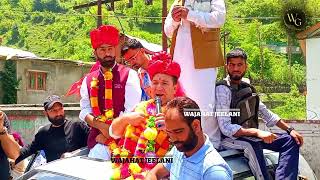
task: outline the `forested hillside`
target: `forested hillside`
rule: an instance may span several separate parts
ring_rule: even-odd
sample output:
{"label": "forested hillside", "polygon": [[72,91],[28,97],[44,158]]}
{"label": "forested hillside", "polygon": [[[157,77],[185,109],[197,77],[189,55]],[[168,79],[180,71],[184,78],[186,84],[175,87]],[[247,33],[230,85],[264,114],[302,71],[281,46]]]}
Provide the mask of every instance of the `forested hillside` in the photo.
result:
{"label": "forested hillside", "polygon": [[[89,37],[89,33],[91,29],[96,27],[96,7],[86,8],[79,10],[73,10],[73,6],[89,2],[88,0],[1,0],[0,5],[0,36],[3,40],[2,45],[19,48],[30,51],[42,57],[60,58],[86,61],[90,59],[91,53]],[[262,76],[264,80],[276,81],[280,83],[284,83],[288,82],[288,76],[282,76],[282,74],[287,74],[291,71],[293,76],[290,80],[300,86],[304,81],[304,60],[301,54],[293,54],[289,63],[286,53],[276,53],[266,47],[273,46],[286,47],[288,39],[288,35],[285,29],[281,24],[281,18],[282,12],[286,4],[280,0],[227,0],[227,22],[221,30],[230,33],[226,38],[226,51],[235,47],[242,47],[249,53],[251,68],[250,78],[258,80]],[[127,1],[122,0],[115,3],[115,13],[111,11],[107,11],[107,6],[103,5],[104,24],[114,24],[120,28],[120,24],[114,16],[118,16],[124,31],[127,34],[143,38],[151,42],[161,44],[161,10],[162,2],[159,0],[154,0],[152,5],[145,5],[144,0],[133,1],[133,8],[126,8]],[[320,2],[319,0],[310,0],[304,3],[311,13],[313,17],[319,17],[319,10],[315,8]],[[302,0],[298,0],[296,4],[291,1],[291,4],[303,5]],[[298,46],[298,42],[292,37],[293,45]],[[307,21],[311,24],[315,23],[317,19]],[[173,0],[167,3],[169,7]]]}
{"label": "forested hillside", "polygon": [[[320,0],[290,0],[286,1],[280,0],[226,0],[227,12],[227,20],[221,32],[227,34],[225,40],[225,48],[226,52],[236,47],[241,47],[247,51],[249,58],[250,69],[247,75],[263,92],[267,92],[266,85],[291,87],[293,96],[297,91],[296,87],[303,88],[306,82],[305,75],[305,61],[302,53],[287,53],[288,39],[292,47],[300,47],[293,31],[289,34],[282,22],[283,11],[293,6],[305,9],[308,19],[308,27],[320,21],[320,11],[318,7]],[[41,57],[56,58],[89,61],[92,52],[89,37],[90,30],[96,27],[96,19],[97,7],[85,8],[78,10],[73,10],[73,6],[92,1],[90,0],[0,0],[0,38],[2,38],[2,46],[8,46],[30,51]],[[142,38],[154,43],[161,44],[161,18],[162,0],[153,0],[153,5],[146,5],[144,0],[133,0],[133,8],[127,8],[128,1],[121,0],[115,3],[115,12],[107,10],[107,6],[103,5],[103,23],[115,25],[127,34]],[[302,99],[294,103],[301,106]],[[173,1],[169,0],[168,9]],[[223,77],[222,70],[218,76]],[[224,39],[222,39],[222,47],[224,47]],[[119,18],[122,28],[118,20],[115,16]],[[286,109],[292,109],[288,105]],[[279,111],[288,111],[283,109]]]}

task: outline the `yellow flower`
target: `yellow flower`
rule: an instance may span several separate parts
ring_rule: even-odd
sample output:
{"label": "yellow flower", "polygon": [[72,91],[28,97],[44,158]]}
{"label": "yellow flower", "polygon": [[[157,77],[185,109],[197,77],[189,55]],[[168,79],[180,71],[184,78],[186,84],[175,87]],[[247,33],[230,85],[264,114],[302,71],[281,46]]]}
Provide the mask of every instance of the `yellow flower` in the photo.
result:
{"label": "yellow flower", "polygon": [[134,133],[136,128],[134,126],[130,125],[129,124],[126,128],[126,129],[125,133],[126,131],[125,136],[126,137],[130,138],[133,133]]}
{"label": "yellow flower", "polygon": [[111,142],[113,143],[109,144],[109,147],[111,151],[115,150],[117,148],[117,144],[115,142]]}
{"label": "yellow flower", "polygon": [[114,110],[107,110],[105,113],[106,120],[107,119],[112,119],[114,114],[113,111]]}
{"label": "yellow flower", "polygon": [[107,80],[111,80],[113,77],[113,75],[111,71],[106,71],[104,74],[104,78]]}
{"label": "yellow flower", "polygon": [[113,156],[114,154],[115,156],[120,154],[121,153],[120,148],[116,148],[111,152],[113,152]]}
{"label": "yellow flower", "polygon": [[98,97],[90,97],[91,108],[92,107],[98,107]]}
{"label": "yellow flower", "polygon": [[105,89],[105,99],[112,99],[112,89]]}
{"label": "yellow flower", "polygon": [[99,81],[95,78],[94,77],[90,83],[90,87],[92,87],[90,88],[97,87]]}
{"label": "yellow flower", "polygon": [[106,116],[102,115],[101,117],[100,115],[99,121],[104,122],[107,120]]}
{"label": "yellow flower", "polygon": [[144,134],[145,138],[149,140],[150,141],[155,140],[157,136],[158,133],[157,132],[156,128],[150,128],[148,127],[144,132]]}
{"label": "yellow flower", "polygon": [[128,157],[129,153],[127,150],[123,149],[121,153],[120,154],[121,157]]}
{"label": "yellow flower", "polygon": [[133,174],[137,174],[141,172],[142,169],[141,168],[137,163],[131,163],[129,166],[129,168]]}

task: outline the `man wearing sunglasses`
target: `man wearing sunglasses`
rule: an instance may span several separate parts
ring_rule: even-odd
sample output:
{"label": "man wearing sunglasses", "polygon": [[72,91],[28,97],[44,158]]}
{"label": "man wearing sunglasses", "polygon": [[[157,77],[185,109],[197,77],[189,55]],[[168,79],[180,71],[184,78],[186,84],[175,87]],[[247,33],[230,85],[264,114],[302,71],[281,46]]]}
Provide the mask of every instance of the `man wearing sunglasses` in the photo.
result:
{"label": "man wearing sunglasses", "polygon": [[121,54],[124,58],[130,67],[135,70],[138,71],[139,78],[142,91],[141,101],[145,101],[150,99],[151,90],[150,85],[151,87],[151,82],[150,77],[147,71],[148,66],[151,58],[146,52],[144,47],[143,46],[138,40],[134,39],[129,39],[123,46],[121,50]]}
{"label": "man wearing sunglasses", "polygon": [[33,140],[29,145],[23,147],[20,151],[20,156],[15,160],[15,165],[24,159],[40,150],[44,150],[46,157],[48,162],[58,159],[63,156],[67,156],[65,153],[73,151],[86,146],[87,144],[87,139],[89,132],[89,128],[84,121],[74,121],[65,119],[65,116],[63,104],[59,96],[55,95],[50,95],[52,96],[48,96],[44,102],[44,113],[47,117],[51,124],[44,126],[38,131]]}

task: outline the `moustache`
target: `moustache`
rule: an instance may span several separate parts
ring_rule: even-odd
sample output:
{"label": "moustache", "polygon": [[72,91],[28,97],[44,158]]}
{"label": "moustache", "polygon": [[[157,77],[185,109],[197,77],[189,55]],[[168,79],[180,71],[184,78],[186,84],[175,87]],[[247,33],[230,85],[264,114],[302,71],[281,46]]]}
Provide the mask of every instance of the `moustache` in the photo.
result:
{"label": "moustache", "polygon": [[57,116],[53,119],[63,119],[65,117],[61,115],[58,116]]}
{"label": "moustache", "polygon": [[101,59],[103,60],[112,60],[116,57],[110,56],[106,56]]}

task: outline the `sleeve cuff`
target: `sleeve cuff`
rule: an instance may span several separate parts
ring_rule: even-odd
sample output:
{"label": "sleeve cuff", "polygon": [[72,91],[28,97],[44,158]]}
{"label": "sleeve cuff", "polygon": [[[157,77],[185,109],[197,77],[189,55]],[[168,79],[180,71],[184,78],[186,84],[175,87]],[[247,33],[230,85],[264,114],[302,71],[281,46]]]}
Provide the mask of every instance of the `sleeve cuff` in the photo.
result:
{"label": "sleeve cuff", "polygon": [[89,110],[87,110],[83,109],[82,111],[81,109],[79,116],[80,120],[85,121],[85,118],[88,114],[93,113]]}
{"label": "sleeve cuff", "polygon": [[109,127],[109,133],[110,137],[115,138],[113,139],[118,139],[122,137],[120,136],[114,135],[112,131],[112,123]]}
{"label": "sleeve cuff", "polygon": [[236,139],[238,138],[233,135],[240,130],[242,126],[241,126],[237,124],[233,124],[234,126],[234,128],[231,133],[232,133],[230,137],[230,138],[235,139]]}

